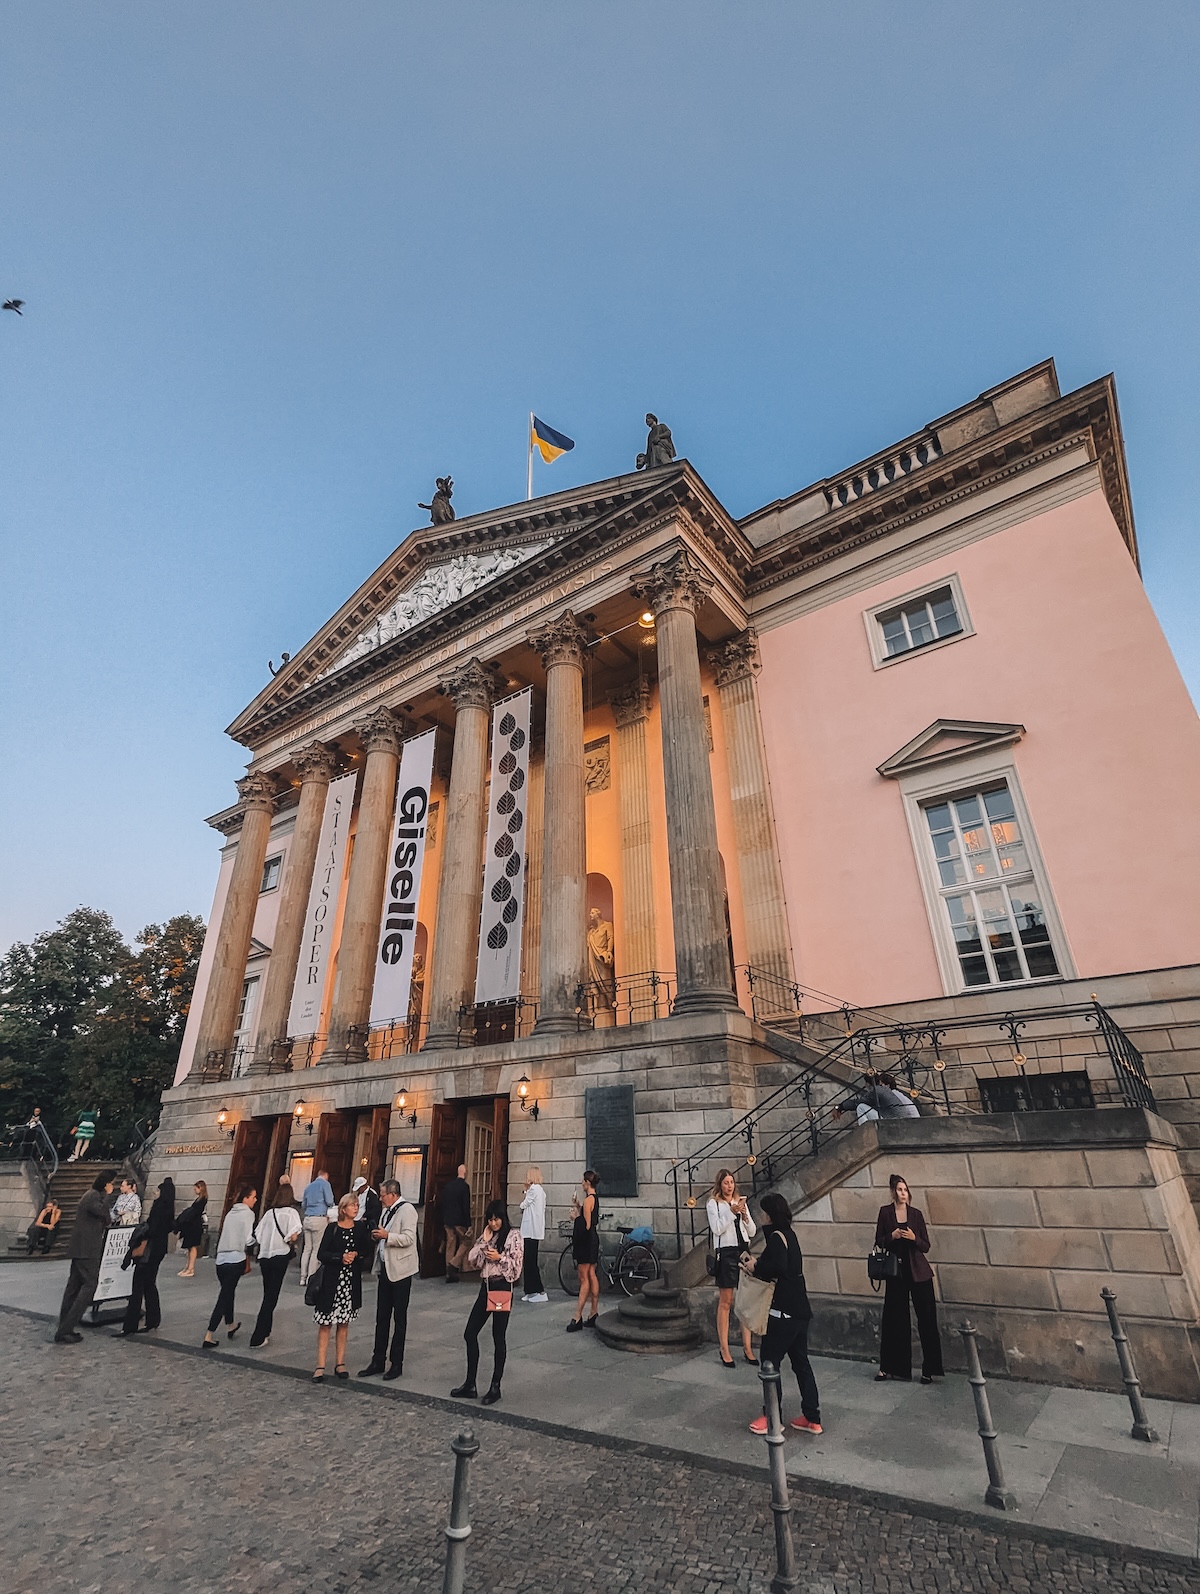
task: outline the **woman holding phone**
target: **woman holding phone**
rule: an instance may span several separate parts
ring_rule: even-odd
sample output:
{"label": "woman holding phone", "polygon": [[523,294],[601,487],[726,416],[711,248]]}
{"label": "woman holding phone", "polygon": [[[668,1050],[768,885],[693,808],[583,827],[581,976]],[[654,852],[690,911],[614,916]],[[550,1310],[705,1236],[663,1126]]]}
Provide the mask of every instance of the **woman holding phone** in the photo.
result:
{"label": "woman holding phone", "polygon": [[[718,1171],[711,1195],[707,1202],[707,1213],[712,1246],[715,1254],[714,1281],[718,1289],[717,1326],[721,1362],[728,1370],[735,1367],[728,1343],[730,1310],[733,1306],[740,1273],[740,1258],[749,1252],[749,1243],[757,1232],[744,1197],[738,1194],[734,1173],[724,1167]],[[757,1358],[753,1355],[751,1331],[742,1324],[741,1329],[744,1361],[757,1366]]]}
{"label": "woman holding phone", "polygon": [[494,1355],[493,1378],[480,1404],[490,1405],[501,1399],[501,1382],[506,1360],[506,1336],[511,1310],[513,1285],[522,1272],[524,1247],[520,1230],[511,1226],[505,1203],[494,1199],[486,1208],[483,1231],[469,1254],[468,1267],[481,1273],[481,1284],[464,1332],[467,1356],[466,1380],[451,1392],[452,1398],[477,1399],[476,1381],[479,1361],[479,1334],[490,1314],[492,1320]]}

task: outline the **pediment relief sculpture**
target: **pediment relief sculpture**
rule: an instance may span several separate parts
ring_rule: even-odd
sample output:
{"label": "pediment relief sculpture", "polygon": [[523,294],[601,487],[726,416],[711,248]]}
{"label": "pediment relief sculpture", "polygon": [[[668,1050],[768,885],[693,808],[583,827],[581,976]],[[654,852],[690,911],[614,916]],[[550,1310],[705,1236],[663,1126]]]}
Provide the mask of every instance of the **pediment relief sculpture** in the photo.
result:
{"label": "pediment relief sculpture", "polygon": [[322,674],[321,678],[366,655],[447,608],[463,597],[550,547],[557,538],[548,538],[536,542],[459,556],[427,567],[412,585],[399,595],[389,607],[374,618],[351,644]]}

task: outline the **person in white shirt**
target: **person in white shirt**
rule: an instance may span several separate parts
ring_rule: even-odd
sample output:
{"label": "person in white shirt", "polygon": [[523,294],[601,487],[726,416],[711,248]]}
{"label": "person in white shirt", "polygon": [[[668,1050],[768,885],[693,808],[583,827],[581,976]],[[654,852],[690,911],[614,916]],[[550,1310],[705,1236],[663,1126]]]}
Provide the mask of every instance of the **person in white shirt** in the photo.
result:
{"label": "person in white shirt", "polygon": [[[401,1197],[401,1188],[397,1180],[385,1180],[380,1189],[381,1209],[371,1236],[377,1242],[373,1270],[377,1280],[377,1304],[374,1348],[370,1364],[356,1375],[364,1378],[382,1374],[386,1382],[402,1377],[409,1302],[412,1280],[418,1269],[416,1209]],[[391,1336],[390,1357],[385,1369],[385,1359],[389,1354],[389,1332]]]}
{"label": "person in white shirt", "polygon": [[303,1227],[290,1182],[283,1179],[278,1185],[268,1208],[259,1220],[254,1233],[263,1285],[262,1304],[249,1342],[251,1349],[268,1345],[273,1322],[273,1315],[296,1242],[303,1236]]}
{"label": "person in white shirt", "polygon": [[213,1348],[217,1345],[216,1330],[222,1319],[227,1326],[227,1338],[232,1339],[240,1329],[240,1321],[234,1321],[234,1306],[237,1286],[246,1269],[248,1248],[253,1238],[254,1222],[253,1211],[258,1193],[253,1185],[239,1187],[236,1201],[227,1214],[221,1228],[215,1261],[220,1292],[202,1343],[204,1348]]}
{"label": "person in white shirt", "polygon": [[548,1301],[538,1263],[539,1244],[545,1237],[545,1222],[546,1200],[540,1169],[532,1165],[527,1171],[520,1209],[521,1213],[520,1231],[523,1241],[525,1293],[521,1300],[531,1303],[544,1303]]}
{"label": "person in white shirt", "polygon": [[120,1227],[135,1227],[140,1221],[142,1206],[141,1200],[137,1193],[137,1186],[135,1180],[123,1178],[120,1185],[120,1193],[113,1205],[113,1225]]}
{"label": "person in white shirt", "polygon": [[[737,1193],[735,1175],[723,1167],[717,1174],[712,1193],[706,1204],[711,1240],[715,1253],[715,1281],[719,1294],[716,1320],[721,1360],[725,1368],[734,1369],[735,1363],[730,1354],[728,1341],[730,1312],[734,1302],[740,1271],[739,1258],[749,1252],[749,1243],[757,1232],[745,1199]],[[757,1366],[757,1359],[753,1354],[750,1330],[741,1325],[744,1358],[747,1363]]]}

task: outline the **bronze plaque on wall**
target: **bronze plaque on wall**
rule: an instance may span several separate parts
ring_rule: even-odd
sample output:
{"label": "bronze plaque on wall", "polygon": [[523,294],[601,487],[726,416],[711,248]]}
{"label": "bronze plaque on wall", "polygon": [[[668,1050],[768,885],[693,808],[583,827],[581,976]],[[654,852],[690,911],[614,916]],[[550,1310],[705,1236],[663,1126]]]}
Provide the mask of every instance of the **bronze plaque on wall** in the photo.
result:
{"label": "bronze plaque on wall", "polygon": [[634,1093],[633,1085],[590,1087],[585,1090],[586,1153],[588,1166],[599,1175],[601,1197],[636,1197],[638,1193]]}

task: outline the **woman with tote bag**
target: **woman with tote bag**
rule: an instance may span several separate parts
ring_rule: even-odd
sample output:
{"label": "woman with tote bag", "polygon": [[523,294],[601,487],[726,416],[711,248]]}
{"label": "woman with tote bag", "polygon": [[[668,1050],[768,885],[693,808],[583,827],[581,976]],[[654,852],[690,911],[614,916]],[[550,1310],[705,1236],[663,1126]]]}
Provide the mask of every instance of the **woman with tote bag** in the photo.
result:
{"label": "woman with tote bag", "polygon": [[[761,1199],[767,1245],[757,1261],[747,1257],[742,1264],[743,1271],[755,1280],[773,1283],[774,1288],[760,1350],[761,1361],[781,1369],[784,1357],[789,1358],[799,1385],[802,1415],[791,1420],[792,1429],[814,1434],[822,1433],[818,1388],[809,1360],[807,1344],[812,1311],[807,1295],[800,1245],[793,1231],[791,1209],[783,1196],[772,1192]],[[749,1424],[751,1432],[762,1436],[768,1430],[766,1411]]]}

